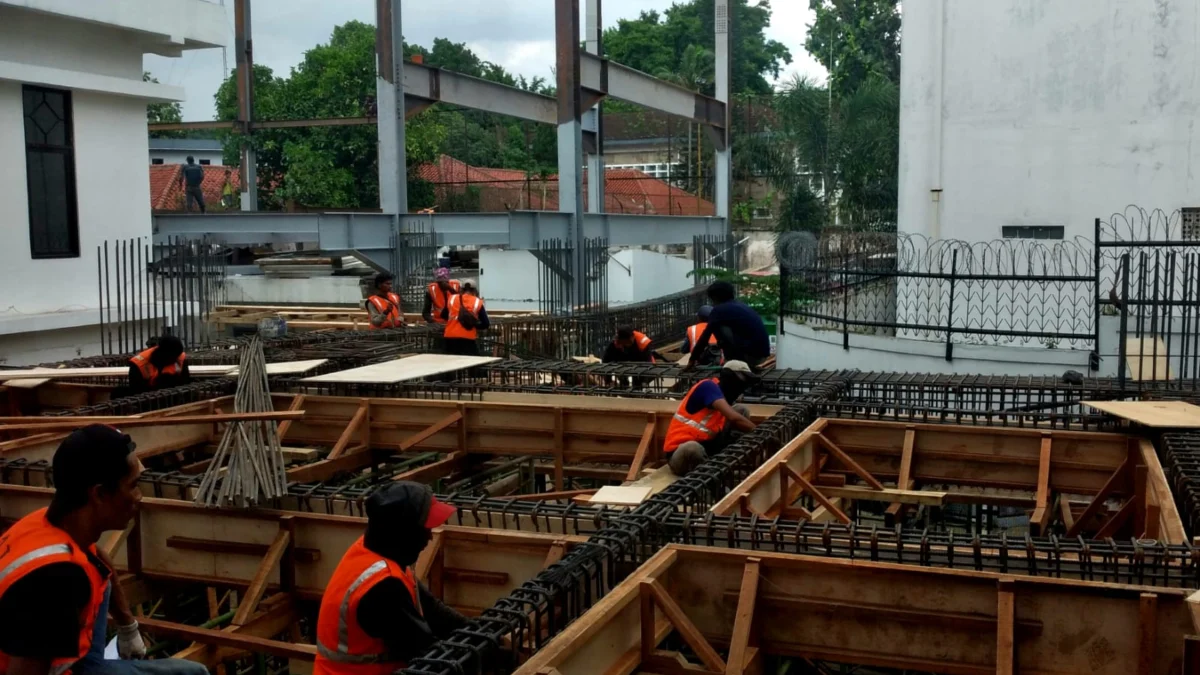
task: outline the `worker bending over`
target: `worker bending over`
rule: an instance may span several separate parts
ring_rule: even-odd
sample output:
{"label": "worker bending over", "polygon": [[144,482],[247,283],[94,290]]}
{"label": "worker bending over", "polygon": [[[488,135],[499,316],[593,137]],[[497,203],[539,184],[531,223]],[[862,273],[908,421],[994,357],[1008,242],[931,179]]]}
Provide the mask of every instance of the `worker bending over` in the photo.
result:
{"label": "worker bending over", "polygon": [[317,627],[317,655],[313,670],[314,675],[388,675],[406,667],[408,662],[426,651],[434,643],[467,624],[467,620],[428,591],[416,578],[412,567],[432,536],[431,530],[444,524],[456,509],[436,500],[428,486],[412,482],[395,482],[374,493],[366,502],[367,524],[365,535],[356,540],[343,556],[326,587],[319,611]]}
{"label": "worker bending over", "polygon": [[377,275],[374,282],[375,293],[368,298],[366,305],[368,311],[371,329],[380,329],[404,327],[400,296],[393,291],[394,276],[386,271]]}
{"label": "worker bending over", "polygon": [[[69,670],[75,675],[205,675],[208,671],[201,663],[172,659],[141,661],[147,650],[107,553],[96,545],[104,531],[122,531],[134,516],[141,498],[138,481],[141,470],[130,437],[108,426],[94,424],[72,432],[58,447],[52,461],[55,491],[51,504],[20,519],[0,539],[0,672],[10,675],[59,675]],[[104,660],[107,623],[110,614],[117,624],[117,650],[122,660]]]}
{"label": "worker bending over", "polygon": [[744,361],[754,369],[770,355],[770,341],[761,317],[750,307],[737,300],[735,287],[728,282],[719,281],[711,284],[707,290],[707,295],[714,305],[709,315],[707,325],[692,347],[691,358],[684,370],[689,370],[698,365],[697,361],[702,358],[700,352],[706,348],[709,338],[715,336],[725,359]]}
{"label": "worker bending over", "polygon": [[672,472],[679,476],[684,476],[711,456],[721,451],[733,441],[735,430],[745,432],[753,430],[756,426],[749,418],[749,410],[743,405],[732,405],[758,379],[746,363],[739,361],[727,361],[718,376],[700,381],[689,390],[674,415],[667,431],[664,448]]}
{"label": "worker bending over", "polygon": [[435,282],[428,285],[422,316],[427,323],[446,323],[444,311],[448,305],[451,295],[459,293],[461,289],[460,282],[456,280],[450,280],[449,269],[440,266],[435,272]]}
{"label": "worker bending over", "polygon": [[635,362],[646,362],[653,363],[654,359],[651,347],[651,338],[629,326],[622,326],[617,329],[615,338],[607,347],[602,357],[602,363]]}
{"label": "worker bending over", "polygon": [[[682,352],[690,355],[699,341],[700,336],[704,333],[707,327],[707,322],[713,308],[709,305],[703,305],[698,311],[697,315],[699,322],[689,327],[686,332]],[[697,365],[703,366],[718,365],[724,361],[715,335],[710,335],[706,348],[701,350]]]}
{"label": "worker bending over", "polygon": [[478,330],[490,328],[490,322],[483,301],[478,296],[477,291],[471,283],[467,283],[462,286],[462,291],[452,296],[443,314],[446,324],[444,332],[446,354],[479,356],[477,343]]}
{"label": "worker bending over", "polygon": [[128,374],[127,395],[179,386],[190,383],[190,375],[182,342],[177,336],[165,335],[158,339],[157,345],[143,351],[130,359],[130,368]]}

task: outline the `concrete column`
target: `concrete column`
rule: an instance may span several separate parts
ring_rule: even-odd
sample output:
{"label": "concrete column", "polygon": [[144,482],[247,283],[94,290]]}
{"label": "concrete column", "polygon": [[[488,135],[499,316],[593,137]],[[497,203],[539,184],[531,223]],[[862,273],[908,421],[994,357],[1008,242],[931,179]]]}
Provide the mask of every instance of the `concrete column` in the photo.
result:
{"label": "concrete column", "polygon": [[238,125],[242,135],[241,176],[242,180],[241,211],[258,211],[257,194],[256,153],[251,144],[254,117],[253,106],[254,89],[252,43],[251,0],[235,0],[236,80],[238,104]]}
{"label": "concrete column", "polygon": [[[605,209],[605,166],[602,110],[603,102],[598,102],[584,117],[584,130],[592,134],[594,141],[591,151],[587,158],[587,167],[588,213],[603,213]],[[586,35],[585,48],[588,53],[603,57],[602,36],[603,30],[601,0],[587,0],[586,21]]]}
{"label": "concrete column", "polygon": [[378,163],[380,206],[384,213],[397,214],[400,219],[408,212],[403,77],[403,53],[401,0],[376,0],[377,26],[376,46],[377,68]]}
{"label": "concrete column", "polygon": [[581,115],[581,63],[579,46],[580,26],[579,0],[555,0],[556,52],[556,68],[558,112],[559,211],[570,214],[571,222],[569,241],[573,247],[572,268],[572,308],[585,298],[586,272],[583,268],[584,239],[583,234],[584,219],[582,186],[580,172],[584,163]]}
{"label": "concrete column", "polygon": [[730,141],[731,115],[732,107],[730,94],[732,73],[731,68],[731,37],[734,19],[731,0],[715,0],[715,98],[726,104],[725,129],[720,132],[724,137],[723,149],[718,149],[716,153],[714,202],[717,216],[726,219],[726,232],[731,232],[732,152]]}

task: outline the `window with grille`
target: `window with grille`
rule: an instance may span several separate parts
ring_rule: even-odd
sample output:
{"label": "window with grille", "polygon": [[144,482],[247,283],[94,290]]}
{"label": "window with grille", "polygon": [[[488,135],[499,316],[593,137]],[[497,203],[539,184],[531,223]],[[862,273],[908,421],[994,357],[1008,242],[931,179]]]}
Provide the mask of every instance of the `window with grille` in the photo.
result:
{"label": "window with grille", "polygon": [[151,160],[152,165],[163,165],[164,163],[164,159],[160,158],[155,158]]}
{"label": "window with grille", "polygon": [[207,159],[202,159],[197,162],[201,165],[209,165],[211,164],[211,160]]}
{"label": "window with grille", "polygon": [[1200,208],[1194,207],[1186,207],[1182,209],[1181,222],[1181,234],[1183,240],[1192,241],[1200,240]]}
{"label": "window with grille", "polygon": [[23,102],[31,257],[36,258],[79,257],[79,244],[70,92],[31,86],[23,86]]}
{"label": "window with grille", "polygon": [[1002,236],[1006,238],[1029,239],[1053,239],[1060,240],[1064,238],[1065,227],[1061,226],[1002,226]]}

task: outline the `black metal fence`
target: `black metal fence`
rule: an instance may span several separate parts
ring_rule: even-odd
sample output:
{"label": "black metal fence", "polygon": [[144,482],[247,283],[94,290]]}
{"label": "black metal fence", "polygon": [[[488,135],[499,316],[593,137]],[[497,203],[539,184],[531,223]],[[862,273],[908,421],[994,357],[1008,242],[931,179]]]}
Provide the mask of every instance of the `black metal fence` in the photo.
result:
{"label": "black metal fence", "polygon": [[698,235],[693,238],[693,276],[695,285],[706,285],[714,280],[712,274],[704,271],[719,270],[734,273],[739,272],[739,262],[741,258],[741,242],[735,235]]}
{"label": "black metal fence", "polygon": [[570,315],[578,313],[597,314],[608,310],[608,240],[601,238],[585,239],[582,260],[584,283],[578,287],[582,290],[581,297],[576,298],[575,268],[576,264],[574,247],[571,242],[556,238],[541,241],[532,252],[538,262],[538,298],[539,310],[546,315]]}
{"label": "black metal fence", "polygon": [[435,233],[422,228],[412,231],[395,233],[391,237],[390,270],[395,277],[394,288],[400,294],[403,308],[418,308],[423,305],[426,286],[433,277],[437,262],[437,249]]}

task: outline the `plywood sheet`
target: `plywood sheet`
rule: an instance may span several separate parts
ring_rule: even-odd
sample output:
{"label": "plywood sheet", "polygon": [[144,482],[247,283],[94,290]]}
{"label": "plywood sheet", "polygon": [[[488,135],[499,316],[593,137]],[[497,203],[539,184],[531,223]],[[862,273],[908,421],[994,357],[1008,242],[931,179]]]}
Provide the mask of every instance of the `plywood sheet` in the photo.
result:
{"label": "plywood sheet", "polygon": [[1137,381],[1146,381],[1151,380],[1160,381],[1174,379],[1174,374],[1170,367],[1167,349],[1161,337],[1131,337],[1126,339],[1126,361],[1130,374],[1131,379]]}
{"label": "plywood sheet", "polygon": [[1163,428],[1200,428],[1200,406],[1180,401],[1097,401],[1093,402],[1083,401],[1083,405],[1150,427]]}
{"label": "plywood sheet", "polygon": [[393,383],[447,373],[496,362],[500,358],[433,354],[420,354],[381,363],[305,378],[305,381],[322,382],[382,383]]}
{"label": "plywood sheet", "polygon": [[[298,374],[310,371],[328,362],[328,359],[314,359],[310,360],[291,361],[267,364],[267,371],[268,375],[275,375]],[[236,376],[239,369],[235,367],[227,373],[230,376]]]}
{"label": "plywood sheet", "polygon": [[652,494],[652,486],[603,486],[589,499],[590,503],[620,506],[638,506]]}
{"label": "plywood sheet", "polygon": [[635,481],[626,485],[629,487],[649,487],[651,490],[650,494],[653,495],[663,491],[680,478],[666,465],[653,470],[644,470],[642,476]]}

